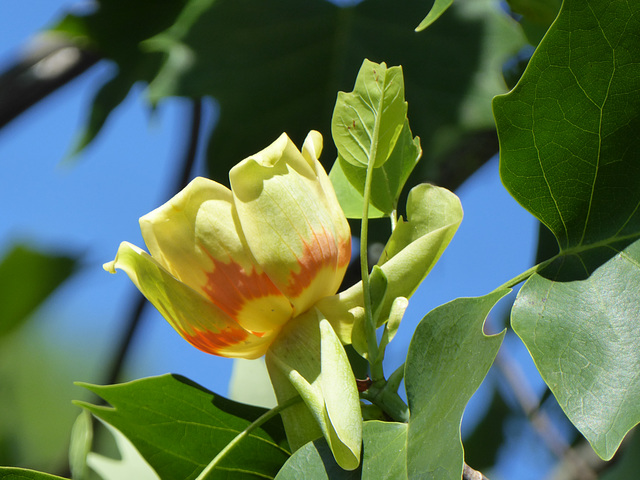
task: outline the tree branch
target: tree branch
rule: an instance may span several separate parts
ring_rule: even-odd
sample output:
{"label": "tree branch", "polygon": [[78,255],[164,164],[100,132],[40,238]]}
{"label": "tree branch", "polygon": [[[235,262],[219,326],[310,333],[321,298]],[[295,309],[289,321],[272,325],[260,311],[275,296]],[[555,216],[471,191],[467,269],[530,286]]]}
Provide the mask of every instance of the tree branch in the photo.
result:
{"label": "tree branch", "polygon": [[30,107],[48,95],[84,72],[100,60],[101,56],[95,52],[78,46],[62,36],[49,33],[37,35],[18,62],[0,75],[0,128],[6,125]]}
{"label": "tree branch", "polygon": [[463,472],[462,480],[488,480],[488,478],[484,476],[481,472],[475,470],[465,463],[464,465]]}

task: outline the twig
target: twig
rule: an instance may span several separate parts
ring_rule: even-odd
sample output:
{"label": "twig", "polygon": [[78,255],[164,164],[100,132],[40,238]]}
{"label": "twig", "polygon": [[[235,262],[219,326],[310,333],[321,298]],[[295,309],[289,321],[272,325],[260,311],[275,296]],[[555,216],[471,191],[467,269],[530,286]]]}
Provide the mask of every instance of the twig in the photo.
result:
{"label": "twig", "polygon": [[551,452],[559,459],[563,459],[572,464],[574,470],[579,473],[578,479],[586,480],[597,480],[597,475],[590,466],[564,439],[551,420],[545,412],[541,410],[538,398],[525,380],[526,376],[521,370],[517,362],[503,347],[496,358],[495,364],[509,385],[523,411],[540,437],[545,443]]}
{"label": "twig", "polygon": [[36,36],[20,59],[10,68],[0,74],[0,129],[13,120],[26,110],[60,87],[66,84],[87,70],[101,59],[100,55],[93,51],[86,49],[59,35],[46,33]]}
{"label": "twig", "polygon": [[462,480],[488,480],[488,478],[484,476],[481,472],[475,470],[465,463],[464,465],[463,472]]}

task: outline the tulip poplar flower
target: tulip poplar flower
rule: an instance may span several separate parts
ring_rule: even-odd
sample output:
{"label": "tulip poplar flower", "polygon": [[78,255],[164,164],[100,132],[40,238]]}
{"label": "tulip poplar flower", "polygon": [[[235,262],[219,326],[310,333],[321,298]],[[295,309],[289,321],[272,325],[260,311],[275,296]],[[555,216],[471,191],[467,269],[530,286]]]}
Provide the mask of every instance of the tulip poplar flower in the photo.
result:
{"label": "tulip poplar flower", "polygon": [[[350,229],[332,186],[318,159],[322,149],[322,136],[313,130],[307,137],[300,152],[284,133],[271,146],[237,164],[229,173],[231,189],[205,178],[196,178],[170,201],[140,219],[140,227],[150,254],[125,241],[120,245],[116,258],[103,267],[112,274],[118,269],[125,271],[137,287],[184,338],[199,349],[219,356],[253,359],[264,355],[274,389],[280,405],[299,395],[303,401],[284,410],[282,416],[290,446],[294,450],[323,435],[340,467],[354,470],[359,464],[362,441],[362,417],[354,375],[342,345],[353,343],[354,328],[362,327],[364,308],[362,282],[336,294],[350,260],[351,248]],[[398,297],[409,298],[442,254],[462,220],[462,209],[457,196],[445,189],[423,183],[411,190],[407,204],[407,221],[400,219],[378,263],[388,283],[379,317],[383,322],[391,316]]]}
{"label": "tulip poplar flower", "polygon": [[361,440],[361,416],[355,380],[341,343],[330,324],[313,305],[321,299],[336,294],[351,257],[351,239],[349,226],[325,171],[318,160],[323,145],[319,132],[311,131],[300,152],[285,133],[264,150],[242,161],[229,171],[231,189],[206,178],[197,178],[168,202],[140,219],[141,232],[150,254],[127,242],[121,244],[115,259],[103,267],[112,274],[118,269],[125,271],[138,288],[184,339],[205,352],[226,357],[255,359],[265,354],[277,338],[278,351],[269,357],[278,372],[269,370],[278,395],[278,382],[287,384],[301,395],[315,426],[291,416],[285,423],[293,449],[323,433],[336,455],[336,460],[345,468],[354,469],[359,463]]}

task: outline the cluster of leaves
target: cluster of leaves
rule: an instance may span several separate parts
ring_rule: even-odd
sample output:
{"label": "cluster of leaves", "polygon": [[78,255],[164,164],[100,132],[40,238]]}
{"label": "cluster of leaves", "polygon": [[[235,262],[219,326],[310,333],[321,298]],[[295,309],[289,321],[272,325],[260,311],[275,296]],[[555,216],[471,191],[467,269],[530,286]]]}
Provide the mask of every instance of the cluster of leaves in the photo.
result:
{"label": "cluster of leaves", "polygon": [[[527,347],[542,376],[565,413],[603,459],[611,459],[628,431],[640,421],[640,339],[638,335],[640,272],[640,144],[636,132],[640,123],[640,41],[640,6],[627,2],[567,0],[536,50],[515,89],[492,102],[499,139],[502,180],[509,193],[553,233],[559,248],[549,258],[482,297],[457,299],[428,312],[414,333],[403,370],[410,415],[407,422],[368,420],[363,424],[364,446],[360,469],[350,473],[338,468],[325,441],[311,442],[291,455],[277,417],[254,430],[216,466],[211,478],[298,478],[303,471],[306,478],[460,478],[464,460],[459,427],[465,406],[488,372],[505,334],[486,336],[481,327],[491,308],[514,286],[525,280],[511,313],[511,326]],[[103,2],[108,7],[87,18],[69,17],[58,28],[98,47],[119,64],[120,72],[99,93],[82,147],[93,138],[108,115],[137,80],[147,81],[152,102],[170,95],[199,97],[211,94],[220,100],[221,118],[209,146],[211,171],[229,170],[221,159],[239,159],[265,145],[283,129],[295,136],[326,122],[328,101],[351,73],[350,57],[384,57],[389,63],[404,65],[409,92],[414,130],[419,131],[433,171],[449,149],[489,126],[484,107],[495,92],[493,76],[473,80],[462,73],[476,60],[493,73],[505,50],[486,48],[456,62],[457,73],[425,75],[423,63],[433,70],[449,64],[431,43],[447,31],[451,50],[462,55],[455,42],[478,26],[475,6],[451,6],[452,0],[437,1],[422,25],[426,37],[399,34],[381,43],[382,30],[372,28],[373,23],[395,24],[393,31],[410,30],[422,2],[402,1],[391,10],[374,0],[344,10],[322,1],[273,5],[269,2],[194,1],[173,3],[147,24],[148,30],[127,29],[120,46],[109,43],[102,25],[136,21],[142,13],[126,2]],[[215,455],[265,411],[225,400],[180,377],[165,376],[114,386],[88,387],[112,406],[82,405],[124,434],[161,478],[196,478]],[[330,175],[348,217],[362,218],[362,203],[368,204],[368,217],[395,217],[401,192],[422,151],[406,120],[402,71],[365,61],[353,93],[339,95],[331,126],[338,157]],[[424,213],[425,194],[408,201],[407,222],[400,221],[393,234],[399,246],[412,234],[412,215],[428,215],[433,231],[444,227],[452,236],[457,212],[447,197],[429,197],[429,209]],[[523,14],[527,38],[535,44],[554,16],[557,1],[511,1],[514,10]],[[246,51],[247,64],[232,56],[242,34],[236,24],[262,31],[266,40],[285,23],[302,23],[309,25],[302,37],[287,28],[278,43],[258,42]],[[488,9],[485,26],[522,39],[499,12]],[[0,478],[58,478],[20,469],[2,468]],[[234,129],[256,132],[249,142],[238,145],[227,140]],[[372,359],[372,346],[364,324],[357,350]],[[392,338],[396,325],[384,314],[386,339]],[[393,237],[383,257],[395,255]],[[445,247],[438,246],[430,260],[433,264]],[[439,102],[445,103],[450,116],[440,114]],[[240,7],[253,13],[238,20]],[[465,123],[453,112],[466,110]],[[386,46],[369,53],[378,42]],[[437,85],[455,80],[465,84]],[[298,48],[290,55],[293,39]]]}

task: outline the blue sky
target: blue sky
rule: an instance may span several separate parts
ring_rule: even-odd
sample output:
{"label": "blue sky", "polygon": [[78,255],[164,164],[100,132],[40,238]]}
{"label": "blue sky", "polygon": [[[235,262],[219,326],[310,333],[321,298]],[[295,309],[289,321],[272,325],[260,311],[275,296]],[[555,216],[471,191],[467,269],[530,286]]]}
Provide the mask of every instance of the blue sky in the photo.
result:
{"label": "blue sky", "polygon": [[[44,100],[0,132],[0,255],[14,242],[23,241],[47,249],[83,253],[81,271],[46,303],[34,319],[65,350],[107,358],[132,301],[133,288],[125,274],[112,276],[102,270],[102,264],[112,259],[120,242],[126,240],[143,247],[137,219],[164,202],[175,181],[177,157],[181,155],[188,104],[180,100],[164,101],[153,115],[145,103],[143,87],[136,89],[117,110],[93,145],[70,163],[63,161],[88,111],[88,103],[99,86],[111,72],[112,66],[101,64]],[[397,337],[388,348],[387,372],[401,363],[416,324],[432,308],[457,297],[483,295],[530,267],[534,258],[536,225],[532,217],[511,198],[500,183],[497,158],[492,160],[458,190],[466,217],[443,258],[414,295]],[[183,341],[154,309],[148,308],[128,366],[132,378],[169,372],[181,373],[219,393],[226,394],[232,361],[201,353]],[[60,15],[63,7],[76,2],[36,0],[27,2],[4,2],[0,7],[0,69],[6,65],[33,34]],[[509,341],[513,354],[531,368],[522,345]],[[204,112],[210,125],[216,115],[211,103]],[[77,380],[100,381],[92,377]]]}

